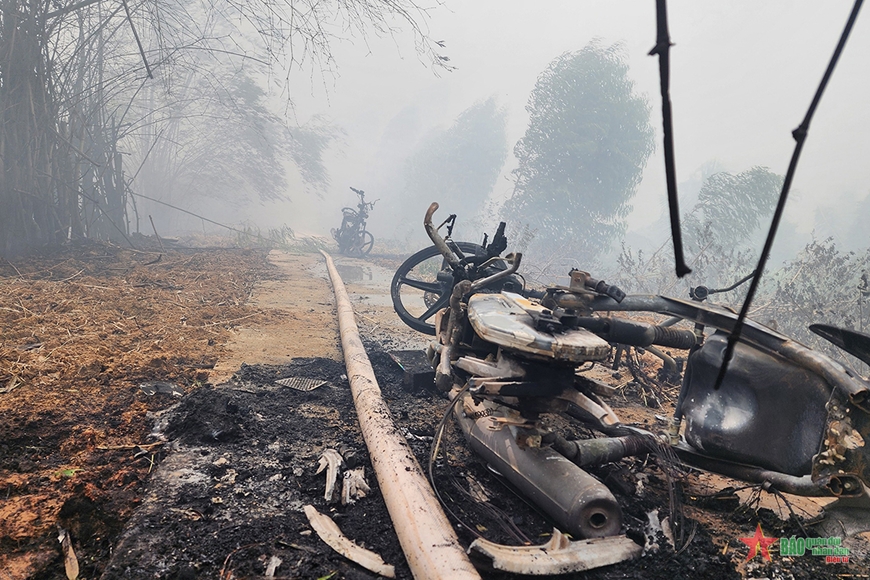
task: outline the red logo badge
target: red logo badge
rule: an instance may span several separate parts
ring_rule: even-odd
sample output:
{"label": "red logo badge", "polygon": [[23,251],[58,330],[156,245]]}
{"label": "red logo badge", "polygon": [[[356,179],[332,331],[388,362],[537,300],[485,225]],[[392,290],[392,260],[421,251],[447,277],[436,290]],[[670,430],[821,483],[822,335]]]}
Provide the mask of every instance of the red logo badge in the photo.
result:
{"label": "red logo badge", "polygon": [[758,522],[756,531],[754,537],[742,538],[737,538],[742,542],[746,544],[750,549],[746,561],[752,560],[757,555],[759,547],[763,558],[769,561],[772,561],[768,548],[771,545],[777,542],[777,538],[765,538],[759,523]]}

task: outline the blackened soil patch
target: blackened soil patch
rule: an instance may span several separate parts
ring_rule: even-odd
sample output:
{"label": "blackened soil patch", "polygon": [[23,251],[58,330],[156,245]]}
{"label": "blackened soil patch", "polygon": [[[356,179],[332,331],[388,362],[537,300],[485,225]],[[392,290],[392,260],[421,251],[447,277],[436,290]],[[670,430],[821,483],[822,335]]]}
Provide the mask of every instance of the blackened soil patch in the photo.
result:
{"label": "blackened soil patch", "polygon": [[[375,578],[372,574],[332,551],[313,533],[301,509],[306,503],[331,516],[350,539],[376,552],[396,568],[398,578],[411,578],[362,440],[343,364],[329,359],[309,358],[278,366],[244,365],[227,384],[194,391],[158,420],[157,436],[169,438],[171,451],[152,477],[145,499],[124,532],[103,578],[260,578],[273,556],[281,559],[276,578]],[[650,530],[650,519],[670,518],[668,480],[652,458],[627,460],[588,470],[610,488],[623,508],[624,532],[646,547],[642,558],[591,571],[557,578],[606,580],[618,578],[668,580],[703,578],[733,580],[742,577],[735,569],[735,549],[723,554],[720,538],[713,538],[703,525],[687,520],[683,528],[690,539],[685,548],[675,553],[661,531]],[[436,487],[447,506],[461,543],[466,547],[478,536],[504,544],[544,544],[554,526],[470,451],[450,420],[442,450],[433,466]],[[433,435],[450,403],[432,390],[406,391],[401,372],[380,342],[365,340],[365,346],[396,425],[406,437],[424,471],[428,468]],[[329,503],[324,499],[325,475],[315,473],[321,452],[329,447],[340,451],[351,465],[363,465],[372,492],[352,505]],[[783,579],[834,578],[839,571],[811,558],[785,560],[780,558],[773,563],[755,562],[745,570],[753,576]],[[287,376],[327,380],[325,385],[307,393],[274,384]],[[476,561],[484,578],[503,580],[514,576],[489,569],[485,562]],[[762,523],[772,534],[792,531],[766,518]],[[566,433],[585,433],[580,424],[561,424]],[[742,546],[734,537],[731,546]]]}
{"label": "blackened soil patch", "polygon": [[[365,452],[343,366],[329,359],[308,358],[280,366],[244,366],[227,385],[202,388],[190,394],[159,422],[163,433],[173,440],[173,449],[151,480],[145,500],[127,527],[103,578],[214,578],[223,577],[244,578],[261,576],[273,555],[283,560],[276,573],[278,577],[309,578],[329,577],[366,578],[377,577],[334,553],[313,534],[301,507],[310,503],[323,513],[329,514],[350,538],[376,552],[396,567],[400,578],[410,576]],[[325,474],[315,474],[321,453],[326,448],[340,449],[364,467],[372,492],[352,505],[331,504],[324,500]],[[328,384],[307,393],[273,384],[275,380],[290,376],[301,376],[326,380]]]}

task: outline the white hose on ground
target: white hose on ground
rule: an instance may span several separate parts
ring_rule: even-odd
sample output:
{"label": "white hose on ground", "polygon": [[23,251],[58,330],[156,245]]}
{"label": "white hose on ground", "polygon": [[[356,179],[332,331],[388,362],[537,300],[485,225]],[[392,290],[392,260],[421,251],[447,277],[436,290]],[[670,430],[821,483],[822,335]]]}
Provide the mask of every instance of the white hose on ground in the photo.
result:
{"label": "white hose on ground", "polygon": [[342,347],[353,398],[362,432],[379,485],[402,548],[415,580],[472,580],[481,578],[468,558],[404,436],[398,431],[383,399],[370,362],[361,341],[348,294],[331,258],[326,252],[320,252],[324,255],[335,293]]}

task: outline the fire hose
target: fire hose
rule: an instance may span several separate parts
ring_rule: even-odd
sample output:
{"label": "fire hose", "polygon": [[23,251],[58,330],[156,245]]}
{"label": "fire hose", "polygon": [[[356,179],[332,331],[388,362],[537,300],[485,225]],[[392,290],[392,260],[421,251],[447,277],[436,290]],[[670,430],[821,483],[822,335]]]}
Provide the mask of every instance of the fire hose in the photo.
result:
{"label": "fire hose", "polygon": [[408,443],[393,423],[390,412],[382,397],[372,367],[362,343],[348,294],[329,254],[321,252],[324,256],[335,293],[342,347],[351,390],[361,429],[381,491],[401,546],[415,579],[480,579],[479,575],[468,558],[427,480]]}

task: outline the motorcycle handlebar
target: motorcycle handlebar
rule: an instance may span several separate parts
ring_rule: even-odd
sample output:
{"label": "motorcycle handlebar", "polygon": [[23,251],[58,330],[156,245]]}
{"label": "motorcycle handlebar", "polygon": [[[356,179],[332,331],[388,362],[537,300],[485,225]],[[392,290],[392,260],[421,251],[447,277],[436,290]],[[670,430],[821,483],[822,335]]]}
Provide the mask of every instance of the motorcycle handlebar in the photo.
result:
{"label": "motorcycle handlebar", "polygon": [[433,202],[428,208],[424,217],[423,225],[430,239],[452,268],[460,268],[460,262],[454,252],[450,250],[445,241],[440,235],[432,222],[432,217],[439,207],[438,202]]}
{"label": "motorcycle handlebar", "polygon": [[360,197],[360,203],[357,205],[362,209],[373,209],[375,204],[380,199],[377,199],[371,202],[365,202],[365,194],[364,190],[357,189],[353,187],[349,188]]}

